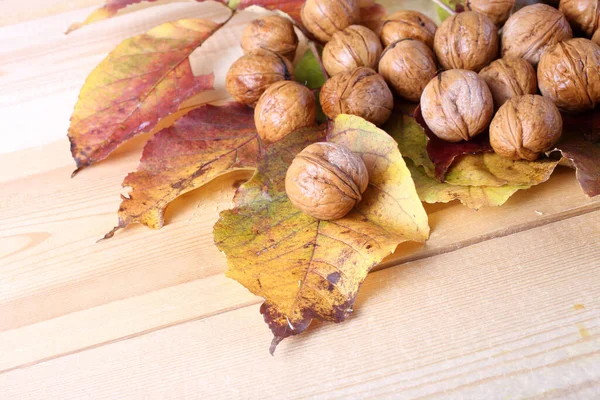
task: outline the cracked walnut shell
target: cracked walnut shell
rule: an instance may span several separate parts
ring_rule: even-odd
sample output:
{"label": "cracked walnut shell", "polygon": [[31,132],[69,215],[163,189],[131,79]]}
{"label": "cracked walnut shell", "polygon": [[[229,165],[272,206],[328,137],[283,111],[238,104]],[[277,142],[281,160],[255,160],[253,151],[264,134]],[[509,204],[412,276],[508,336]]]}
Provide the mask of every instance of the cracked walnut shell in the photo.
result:
{"label": "cracked walnut shell", "polygon": [[270,15],[252,21],[244,30],[242,34],[241,46],[245,54],[262,49],[270,50],[287,58],[293,61],[298,44],[298,38],[294,30],[294,26],[290,20],[276,15]]}
{"label": "cracked walnut shell", "polygon": [[382,47],[379,38],[374,32],[367,28],[359,25],[352,25],[342,31],[335,33],[332,38],[325,46],[323,50],[322,61],[327,73],[331,76],[344,72],[348,72],[360,67],[364,67],[375,68],[378,62],[382,51]]}
{"label": "cracked walnut shell", "polygon": [[515,160],[522,159],[532,161],[536,160],[540,154],[551,150],[558,141],[562,133],[562,118],[558,109],[550,100],[538,95],[525,95],[512,98],[499,109],[490,126],[490,143],[495,152],[501,156]]}
{"label": "cracked walnut shell", "polygon": [[449,142],[467,141],[484,131],[488,126],[493,114],[493,101],[491,93],[483,78],[473,71],[455,69],[442,72],[432,79],[423,92],[420,103],[423,117],[431,131],[440,138]]}
{"label": "cracked walnut shell", "polygon": [[492,94],[496,110],[512,97],[528,94],[535,94],[537,91],[537,83],[536,72],[530,63],[521,58],[511,57],[496,60],[479,72],[479,74],[486,82]]}
{"label": "cracked walnut shell", "polygon": [[291,81],[281,81],[273,84],[266,90],[260,98],[256,106],[254,113],[254,118],[257,131],[262,139],[267,143],[274,142],[283,138],[288,134],[301,128],[312,126],[316,124],[316,106],[315,97],[311,90],[301,84]]}
{"label": "cracked walnut shell", "polygon": [[587,39],[577,38],[558,43],[545,52],[540,61],[538,68],[538,83],[542,94],[555,102],[556,106],[564,110],[577,112],[594,108],[600,100],[600,46]]}
{"label": "cracked walnut shell", "polygon": [[360,10],[358,0],[306,0],[301,10],[301,17],[303,25],[319,40],[323,42],[328,42],[332,37],[336,33],[343,30],[349,26],[359,22],[360,18]]}
{"label": "cracked walnut shell", "polygon": [[387,121],[391,114],[393,107],[393,96],[383,77],[370,68],[362,67],[350,72],[339,74],[329,79],[323,86],[320,93],[320,100],[323,111],[331,120],[341,114],[352,114],[363,118],[376,125],[380,125]]}
{"label": "cracked walnut shell", "polygon": [[379,72],[394,92],[406,99],[413,102],[418,102],[425,87],[435,75],[437,71],[437,67],[434,55],[431,49],[421,41],[410,39],[405,39],[394,43],[386,48],[379,63]]}
{"label": "cracked walnut shell", "polygon": [[332,143],[315,143],[308,146],[295,157],[286,174],[285,187],[288,197],[292,204],[306,214],[321,220],[334,220],[344,217],[362,199],[362,195],[368,186],[368,171],[362,159],[345,147]]}
{"label": "cracked walnut shell", "polygon": [[401,10],[385,18],[381,33],[381,38],[383,43],[386,47],[397,41],[408,38],[422,41],[423,43],[432,48],[437,26],[430,18],[420,12],[407,10]]}
{"label": "cracked walnut shell", "polygon": [[573,30],[582,34],[589,38],[600,28],[600,0],[560,0],[559,10],[563,13],[573,29]]}
{"label": "cracked walnut shell", "polygon": [[467,11],[449,17],[439,26],[434,39],[434,51],[438,61],[444,69],[463,69],[472,70],[477,72],[487,65],[497,57],[499,45],[498,30],[492,21],[484,15],[473,11]]}
{"label": "cracked walnut shell", "polygon": [[515,4],[515,0],[467,0],[465,6],[467,10],[477,12],[486,16],[499,28],[507,21]]}
{"label": "cracked walnut shell", "polygon": [[226,90],[236,101],[249,106],[254,107],[265,90],[273,83],[284,80],[294,80],[293,67],[290,61],[286,58],[276,53],[266,50],[260,50],[243,56],[233,63],[228,72],[226,78]]}
{"label": "cracked walnut shell", "polygon": [[546,49],[561,41],[572,38],[572,31],[568,22],[562,13],[553,7],[543,4],[535,4],[533,5],[524,7],[510,17],[503,28],[502,41],[502,56],[520,57],[525,59],[533,65],[537,65],[541,56]]}

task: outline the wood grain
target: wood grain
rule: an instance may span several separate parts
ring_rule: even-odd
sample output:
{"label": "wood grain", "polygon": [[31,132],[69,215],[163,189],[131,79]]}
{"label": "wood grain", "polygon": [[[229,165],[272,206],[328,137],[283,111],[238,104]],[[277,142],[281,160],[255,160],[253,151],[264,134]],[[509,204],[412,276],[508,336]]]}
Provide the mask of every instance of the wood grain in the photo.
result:
{"label": "wood grain", "polygon": [[[239,172],[180,197],[167,209],[165,228],[157,232],[137,225],[118,233],[111,241],[95,242],[115,225],[122,178],[136,167],[147,135],[136,138],[106,160],[70,179],[74,166],[64,134],[79,89],[88,73],[121,40],[165,21],[186,17],[224,18],[226,10],[215,3],[171,2],[156,7],[138,6],[120,16],[63,36],[70,22],[81,20],[102,1],[2,1],[0,8],[0,115],[7,138],[0,148],[0,176],[0,391],[4,398],[142,398],[393,397],[499,398],[537,396],[541,398],[600,397],[599,237],[600,201],[584,197],[570,169],[559,169],[549,182],[514,196],[504,207],[474,212],[455,203],[427,206],[433,232],[428,245],[403,244],[366,282],[355,308],[356,317],[341,325],[318,325],[305,335],[284,342],[274,359],[267,355],[270,334],[257,311],[261,300],[224,276],[225,260],[213,245],[211,231],[220,211],[229,206],[235,183],[246,176]],[[242,13],[191,57],[196,75],[216,70],[217,90],[191,102],[222,101],[227,97],[222,84],[226,68],[241,52],[237,44],[241,30],[254,14]],[[393,9],[424,5],[419,1],[386,2]],[[7,151],[32,145],[38,147],[14,152]]]}

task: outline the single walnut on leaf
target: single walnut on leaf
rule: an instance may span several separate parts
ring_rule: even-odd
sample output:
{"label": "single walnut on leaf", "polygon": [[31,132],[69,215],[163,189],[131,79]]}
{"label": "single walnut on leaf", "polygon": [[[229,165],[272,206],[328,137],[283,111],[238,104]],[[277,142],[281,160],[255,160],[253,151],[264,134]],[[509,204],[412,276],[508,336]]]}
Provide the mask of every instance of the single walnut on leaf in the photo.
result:
{"label": "single walnut on leaf", "polygon": [[340,32],[335,33],[332,38],[325,46],[323,50],[322,61],[327,73],[331,76],[344,72],[349,72],[359,67],[375,68],[378,62],[382,51],[382,47],[379,38],[374,32],[367,28],[359,25],[352,25]]}
{"label": "single walnut on leaf", "polygon": [[465,69],[472,70],[477,72],[487,65],[497,57],[499,45],[498,32],[496,27],[492,21],[484,15],[476,12],[468,11],[451,16],[442,23],[435,34],[434,49],[437,59],[444,69]]}
{"label": "single walnut on leaf", "polygon": [[536,4],[524,7],[510,17],[503,28],[502,41],[502,56],[521,57],[534,65],[537,65],[541,56],[545,50],[558,42],[572,38],[572,31],[568,22],[562,13],[553,7],[543,4]]}
{"label": "single walnut on leaf", "polygon": [[320,95],[320,100],[323,111],[331,120],[341,114],[349,114],[359,116],[376,125],[380,125],[387,121],[391,114],[393,107],[393,96],[383,77],[370,68],[362,67],[350,72],[339,74],[331,78],[323,85]]}
{"label": "single walnut on leaf", "polygon": [[492,94],[496,110],[512,97],[528,94],[535,94],[537,91],[537,83],[536,72],[530,63],[521,58],[511,57],[507,57],[495,61],[480,71],[480,75],[486,82]]}
{"label": "single walnut on leaf", "polygon": [[262,139],[268,143],[274,142],[283,138],[288,134],[301,128],[312,126],[316,124],[316,103],[314,94],[306,87],[298,83],[291,81],[281,81],[273,84],[266,90],[260,98],[256,106],[254,113],[254,118],[257,131]]}
{"label": "single walnut on leaf", "polygon": [[465,5],[467,10],[477,12],[486,16],[499,28],[507,21],[515,4],[515,0],[468,0]]}
{"label": "single walnut on leaf", "polygon": [[226,78],[226,90],[236,101],[249,106],[254,107],[265,90],[273,83],[284,80],[294,80],[293,67],[290,61],[286,58],[276,53],[266,50],[260,50],[243,56],[233,63],[228,72]]}
{"label": "single walnut on leaf", "polygon": [[434,55],[431,49],[421,41],[410,39],[403,39],[388,46],[382,55],[379,65],[379,72],[395,93],[411,102],[418,102],[425,87],[435,75],[437,71],[437,67]]}
{"label": "single walnut on leaf", "polygon": [[276,15],[270,15],[252,21],[244,30],[242,34],[241,46],[246,54],[262,49],[270,50],[287,58],[293,61],[298,44],[298,38],[294,30],[294,26],[290,20]]}
{"label": "single walnut on leaf", "polygon": [[362,194],[367,188],[369,179],[367,169],[362,159],[345,147],[332,143],[314,143],[307,147],[295,157],[286,174],[285,187],[288,197],[292,204],[306,214],[321,220],[334,220],[344,217],[362,198]]}
{"label": "single walnut on leaf", "polygon": [[543,54],[538,67],[538,83],[542,94],[555,102],[560,109],[577,112],[593,109],[600,100],[600,46],[587,39],[577,38],[558,43]]}
{"label": "single walnut on leaf", "polygon": [[323,42],[328,42],[332,37],[336,33],[343,30],[349,26],[359,22],[360,18],[360,10],[358,0],[306,0],[301,10],[301,17],[303,25],[319,40]]}
{"label": "single walnut on leaf", "polygon": [[495,152],[501,156],[515,160],[521,159],[534,161],[543,153],[551,150],[561,137],[562,131],[562,118],[558,109],[550,100],[538,95],[525,95],[512,98],[499,109],[490,126],[490,143]]}
{"label": "single walnut on leaf", "polygon": [[573,29],[577,32],[582,34],[589,39],[600,27],[600,0],[560,0],[559,10],[563,13]]}
{"label": "single walnut on leaf", "polygon": [[381,38],[383,43],[386,47],[397,41],[408,38],[422,41],[423,43],[432,48],[437,26],[430,18],[420,12],[407,10],[401,10],[385,18],[381,33]]}
{"label": "single walnut on leaf", "polygon": [[493,114],[493,101],[491,93],[484,80],[476,73],[472,71],[455,69],[442,72],[430,81],[423,92],[420,104],[423,117],[428,126],[434,134],[445,141],[452,142],[467,141],[484,131],[488,126]]}

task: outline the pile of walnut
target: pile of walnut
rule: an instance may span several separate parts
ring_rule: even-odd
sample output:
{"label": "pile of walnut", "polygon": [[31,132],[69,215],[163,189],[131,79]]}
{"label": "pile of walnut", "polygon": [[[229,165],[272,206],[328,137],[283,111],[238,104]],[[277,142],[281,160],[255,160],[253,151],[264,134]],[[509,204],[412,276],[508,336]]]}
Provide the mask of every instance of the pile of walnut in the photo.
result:
{"label": "pile of walnut", "polygon": [[[424,120],[435,135],[448,142],[466,141],[488,130],[492,148],[499,155],[516,160],[534,160],[553,148],[562,134],[562,119],[559,109],[566,112],[578,112],[593,109],[600,100],[600,0],[561,0],[558,8],[541,3],[525,7],[512,14],[515,0],[469,0],[466,11],[449,17],[438,27],[430,18],[417,11],[400,11],[385,18],[379,34],[357,24],[361,18],[358,0],[306,0],[301,14],[304,27],[318,40],[326,43],[322,55],[323,65],[330,77],[321,89],[320,102],[324,112],[330,120],[341,114],[357,115],[377,125],[384,124],[393,112],[394,96],[420,104]],[[316,125],[316,100],[312,91],[295,81],[292,63],[298,43],[293,24],[283,17],[270,16],[253,21],[245,30],[241,41],[245,54],[233,64],[227,75],[227,90],[235,100],[254,108],[257,132],[266,143],[273,142],[298,129]],[[317,143],[309,146],[296,156],[286,175],[286,192],[293,205],[315,218],[329,220],[343,217],[358,203],[368,184],[368,173],[363,161],[347,149],[331,143]],[[581,37],[573,39],[573,31]]]}

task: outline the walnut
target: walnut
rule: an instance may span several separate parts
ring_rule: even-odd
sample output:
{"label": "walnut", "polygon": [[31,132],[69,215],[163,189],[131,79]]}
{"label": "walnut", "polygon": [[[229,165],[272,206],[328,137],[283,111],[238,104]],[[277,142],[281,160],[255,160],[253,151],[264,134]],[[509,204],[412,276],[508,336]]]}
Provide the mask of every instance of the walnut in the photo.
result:
{"label": "walnut", "polygon": [[476,73],[472,71],[455,69],[442,72],[429,82],[423,92],[420,104],[423,117],[428,126],[435,135],[448,142],[458,142],[462,140],[468,140],[484,131],[488,126],[493,114],[493,101],[491,93],[484,80]]}
{"label": "walnut", "polygon": [[535,66],[539,61],[541,54],[549,47],[561,41],[572,38],[572,31],[570,26],[563,14],[553,7],[543,4],[535,4],[533,5],[524,7],[510,17],[503,28],[502,43],[502,56],[521,57],[528,61]]}
{"label": "walnut", "polygon": [[591,37],[600,26],[600,0],[560,0],[559,10],[563,13],[573,29],[587,37]]}
{"label": "walnut", "polygon": [[294,30],[294,26],[290,20],[276,15],[271,15],[254,20],[245,28],[242,34],[241,45],[245,54],[261,49],[268,49],[293,61],[298,44],[298,38]]}
{"label": "walnut", "polygon": [[387,47],[383,54],[379,63],[379,72],[391,88],[395,92],[400,96],[412,102],[418,102],[425,87],[435,75],[437,71],[437,67],[434,55],[431,49],[421,41],[410,39],[405,39],[394,43]]}
{"label": "walnut", "polygon": [[594,34],[592,38],[592,41],[597,44],[600,45],[600,27]]}
{"label": "walnut", "polygon": [[303,212],[315,218],[322,220],[335,220],[343,217],[361,200],[362,196],[368,185],[368,172],[363,160],[345,147],[332,143],[314,143],[307,147],[295,157],[286,174],[285,185],[287,195],[292,204]]}
{"label": "walnut", "polygon": [[298,129],[311,126],[316,123],[316,106],[315,97],[311,90],[301,84],[291,81],[280,81],[271,85],[263,94],[260,98],[256,106],[254,114],[255,123],[257,131],[262,139],[267,143],[276,141],[284,137],[288,134]]}
{"label": "walnut", "polygon": [[503,105],[506,101],[513,97],[528,94],[535,94],[537,91],[537,83],[536,72],[530,63],[521,58],[511,57],[496,60],[487,67],[480,71],[480,75],[486,82],[492,94],[494,100],[494,104],[496,109]]}
{"label": "walnut", "polygon": [[550,100],[538,95],[524,95],[515,97],[505,103],[498,111],[490,125],[490,143],[495,152],[501,156],[517,160],[522,159],[532,161],[536,160],[540,154],[550,150],[559,141],[562,131],[562,118],[558,109]]}
{"label": "walnut", "polygon": [[600,46],[587,39],[577,38],[558,43],[543,54],[538,67],[538,83],[542,94],[555,102],[560,109],[571,111],[583,111],[589,109],[593,109],[600,100]]}
{"label": "walnut", "polygon": [[335,33],[332,38],[324,47],[322,58],[323,64],[328,74],[332,76],[339,73],[352,71],[357,68],[362,66],[371,68],[375,68],[378,62],[382,51],[382,47],[379,38],[374,32],[367,28],[359,25],[352,25],[342,31]]}
{"label": "walnut", "polygon": [[422,41],[429,47],[433,47],[433,41],[437,26],[429,17],[417,11],[401,10],[385,18],[381,33],[381,38],[383,43],[386,47],[399,40],[409,38]]}
{"label": "walnut", "polygon": [[506,22],[515,4],[515,0],[467,0],[465,5],[467,10],[474,11],[487,16],[495,25],[499,28]]}
{"label": "walnut", "polygon": [[484,15],[471,11],[467,11],[448,17],[440,26],[435,34],[434,47],[435,54],[439,62],[444,69],[465,69],[479,71],[497,57],[499,45],[498,30],[492,21]]}
{"label": "walnut", "polygon": [[226,78],[226,88],[228,93],[238,102],[254,107],[262,94],[270,85],[280,80],[294,80],[293,67],[290,61],[286,58],[270,51],[266,50],[260,50],[243,56],[233,63],[228,72]]}
{"label": "walnut", "polygon": [[323,111],[332,120],[340,114],[350,114],[359,116],[377,125],[383,124],[390,117],[393,107],[393,96],[384,79],[371,68],[361,67],[353,71],[339,74],[331,78],[323,85],[320,95],[320,101]]}
{"label": "walnut", "polygon": [[323,42],[328,42],[336,32],[342,31],[349,26],[358,22],[360,18],[360,10],[358,0],[306,0],[301,10],[301,17],[303,25],[318,39]]}

